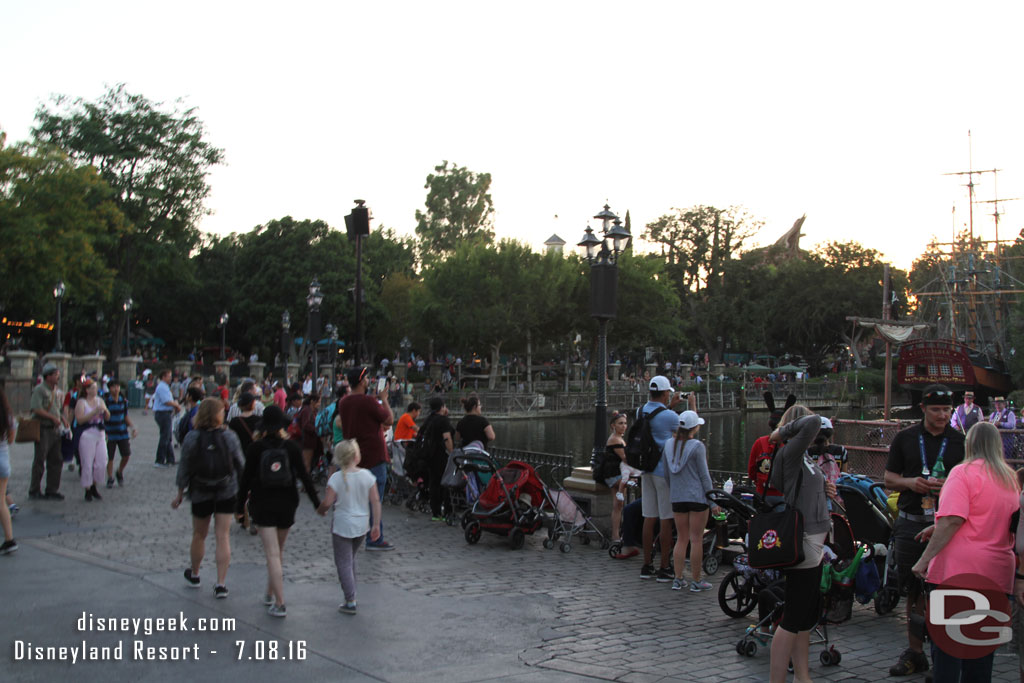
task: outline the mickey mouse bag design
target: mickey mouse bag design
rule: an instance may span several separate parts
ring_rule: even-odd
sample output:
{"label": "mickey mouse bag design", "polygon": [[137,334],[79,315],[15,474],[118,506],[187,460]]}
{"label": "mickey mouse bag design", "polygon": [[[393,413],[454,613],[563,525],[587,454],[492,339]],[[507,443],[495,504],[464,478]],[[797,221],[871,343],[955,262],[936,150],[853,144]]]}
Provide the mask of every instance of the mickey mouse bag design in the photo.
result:
{"label": "mickey mouse bag design", "polygon": [[[802,514],[787,502],[781,511],[760,512],[751,519],[748,525],[748,561],[750,566],[757,569],[782,568],[793,566],[803,561],[803,531],[804,527]],[[797,486],[798,491],[802,482],[802,468],[800,468]],[[769,469],[768,481],[771,481],[771,470],[774,466],[774,456]]]}

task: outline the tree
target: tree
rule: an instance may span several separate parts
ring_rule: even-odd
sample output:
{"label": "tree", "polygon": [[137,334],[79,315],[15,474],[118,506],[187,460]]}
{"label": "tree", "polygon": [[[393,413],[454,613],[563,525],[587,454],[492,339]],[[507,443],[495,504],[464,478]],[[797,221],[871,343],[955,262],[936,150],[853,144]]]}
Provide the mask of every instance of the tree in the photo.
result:
{"label": "tree", "polygon": [[115,273],[102,256],[122,241],[129,229],[113,199],[113,192],[92,167],[76,164],[57,148],[24,144],[5,148],[5,136],[0,132],[0,232],[4,248],[0,250],[0,278],[4,283],[0,296],[0,304],[9,317],[50,320],[54,310],[52,290],[59,280],[65,282],[68,300],[89,304],[89,318],[111,298]]}
{"label": "tree", "polygon": [[435,168],[435,173],[427,176],[425,187],[428,191],[426,202],[426,212],[416,211],[416,233],[420,241],[419,247],[421,261],[425,263],[450,256],[461,243],[469,241],[490,245],[494,241],[493,222],[494,207],[489,192],[492,177],[487,173],[476,173],[445,161]]}
{"label": "tree", "polygon": [[[35,141],[58,146],[75,162],[93,165],[113,190],[115,202],[131,228],[121,241],[107,249],[104,256],[117,274],[115,297],[131,294],[165,335],[194,324],[192,318],[175,315],[176,307],[167,308],[175,294],[168,284],[190,276],[189,254],[199,243],[198,219],[205,213],[204,202],[210,191],[206,176],[210,167],[223,161],[223,151],[205,140],[205,128],[193,109],[182,109],[179,101],[170,107],[128,92],[123,84],[112,87],[96,102],[56,96],[52,109],[45,105],[36,110]],[[125,327],[123,320],[114,329],[119,331]]]}

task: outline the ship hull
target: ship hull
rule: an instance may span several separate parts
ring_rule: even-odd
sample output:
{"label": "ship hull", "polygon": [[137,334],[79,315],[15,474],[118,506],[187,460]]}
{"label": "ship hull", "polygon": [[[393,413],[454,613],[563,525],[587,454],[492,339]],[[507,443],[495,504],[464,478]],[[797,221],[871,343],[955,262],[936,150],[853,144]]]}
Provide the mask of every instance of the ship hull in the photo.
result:
{"label": "ship hull", "polygon": [[897,380],[900,386],[911,392],[915,404],[924,387],[933,384],[943,384],[958,392],[973,390],[978,401],[984,403],[992,396],[1005,395],[1012,390],[1012,383],[1008,374],[1000,367],[985,366],[972,360],[971,353],[967,346],[958,342],[943,340],[916,340],[902,344],[897,369]]}

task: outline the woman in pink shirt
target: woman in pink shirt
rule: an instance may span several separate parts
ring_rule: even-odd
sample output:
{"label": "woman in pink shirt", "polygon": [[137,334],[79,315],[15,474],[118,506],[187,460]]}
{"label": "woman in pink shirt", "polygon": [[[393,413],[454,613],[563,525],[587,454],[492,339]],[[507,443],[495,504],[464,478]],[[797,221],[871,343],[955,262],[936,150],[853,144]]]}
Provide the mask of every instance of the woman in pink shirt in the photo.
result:
{"label": "woman in pink shirt", "polygon": [[[942,487],[934,527],[921,533],[923,537],[932,535],[923,554],[912,571],[932,585],[955,585],[957,575],[972,574],[986,578],[1007,594],[1013,594],[1016,562],[1013,537],[1010,532],[1010,518],[1020,507],[1020,488],[1016,475],[1004,460],[1001,435],[992,423],[976,423],[967,433],[965,446],[966,456],[962,463],[953,468]],[[994,653],[977,659],[961,659],[943,651],[932,641],[932,652],[937,680],[990,680]]]}

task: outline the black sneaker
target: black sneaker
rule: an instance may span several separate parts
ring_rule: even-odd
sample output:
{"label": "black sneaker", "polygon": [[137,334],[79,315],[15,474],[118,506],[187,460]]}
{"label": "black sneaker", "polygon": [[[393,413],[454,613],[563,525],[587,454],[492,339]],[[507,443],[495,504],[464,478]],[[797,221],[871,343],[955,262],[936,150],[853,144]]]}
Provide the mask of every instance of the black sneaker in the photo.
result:
{"label": "black sneaker", "polygon": [[18,550],[19,547],[17,543],[14,539],[4,542],[0,547],[0,555],[5,555],[10,554]]}
{"label": "black sneaker", "polygon": [[200,577],[197,575],[193,575],[191,568],[187,568],[184,572],[184,577],[189,587],[196,588],[200,587]]}
{"label": "black sneaker", "polygon": [[115,473],[116,480],[118,486],[123,486],[124,480],[123,474],[119,471]]}
{"label": "black sneaker", "polygon": [[108,489],[112,489],[114,485],[114,480],[112,477],[108,477],[106,481],[106,488]]}
{"label": "black sneaker", "polygon": [[641,567],[640,574],[640,579],[649,579],[655,577],[655,572],[653,566],[648,564]]}
{"label": "black sneaker", "polygon": [[49,500],[61,501],[65,499],[64,495],[58,492],[48,492],[42,495],[44,499]]}
{"label": "black sneaker", "polygon": [[214,587],[215,599],[223,599],[228,597],[229,592],[227,588],[223,584],[219,584]]}
{"label": "black sneaker", "polygon": [[671,582],[675,578],[673,570],[670,568],[660,568],[655,575],[656,581],[662,583]]}
{"label": "black sneaker", "polygon": [[927,671],[929,666],[926,656],[922,653],[917,653],[908,648],[900,656],[897,663],[889,669],[890,676],[904,676]]}
{"label": "black sneaker", "polygon": [[29,491],[27,496],[31,499],[41,499],[43,498],[43,494],[39,491]]}

